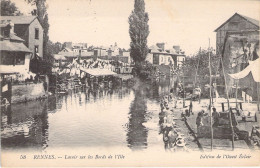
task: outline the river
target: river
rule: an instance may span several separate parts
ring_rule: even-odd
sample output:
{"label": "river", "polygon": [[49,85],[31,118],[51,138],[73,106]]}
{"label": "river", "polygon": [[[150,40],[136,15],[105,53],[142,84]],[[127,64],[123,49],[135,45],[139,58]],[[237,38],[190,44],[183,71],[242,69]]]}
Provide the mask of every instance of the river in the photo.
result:
{"label": "river", "polygon": [[71,91],[66,95],[51,95],[48,99],[18,104],[14,104],[6,108],[1,108],[1,139],[2,149],[7,151],[18,150],[28,150],[47,151],[53,148],[62,147],[78,147],[93,148],[112,147],[127,148],[131,150],[145,150],[151,148],[163,150],[164,146],[162,135],[160,133],[159,117],[160,109],[159,102],[161,96],[168,93],[170,89],[174,87],[174,80],[166,79],[156,83],[140,84],[136,87],[130,88],[126,86],[122,86],[112,89],[87,89],[83,91]]}

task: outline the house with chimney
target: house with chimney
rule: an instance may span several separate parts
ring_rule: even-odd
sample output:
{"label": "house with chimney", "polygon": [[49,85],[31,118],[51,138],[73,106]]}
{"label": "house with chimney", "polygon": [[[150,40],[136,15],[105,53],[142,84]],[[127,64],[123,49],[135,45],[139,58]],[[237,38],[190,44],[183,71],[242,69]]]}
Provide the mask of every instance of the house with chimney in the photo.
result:
{"label": "house with chimney", "polygon": [[29,66],[31,55],[31,50],[25,46],[24,42],[26,41],[19,37],[13,32],[14,26],[13,28],[13,23],[8,20],[1,20],[0,25],[1,30],[0,41],[0,49],[1,53],[0,58],[0,72],[2,75],[19,74],[17,73],[23,74],[27,74],[29,71]]}
{"label": "house with chimney", "polygon": [[[1,87],[1,101],[5,98],[11,103],[25,102],[26,101],[37,99],[37,98],[46,96],[46,88],[44,88],[43,83],[44,79],[35,79],[36,74],[30,72],[31,65],[34,58],[43,58],[43,29],[37,17],[38,16],[1,16],[0,20],[1,34],[0,46],[1,56],[0,61]],[[34,94],[31,93],[35,90]],[[39,65],[33,64],[35,66]]]}
{"label": "house with chimney", "polygon": [[24,40],[24,42],[25,46],[29,48],[33,55],[33,57],[36,56],[43,58],[43,30],[42,26],[39,21],[37,16],[1,16],[1,21],[4,20],[6,20],[11,22],[15,25],[14,26],[12,31],[19,37]]}
{"label": "house with chimney", "polygon": [[165,43],[158,43],[155,45],[153,45],[149,47],[149,51],[146,60],[147,61],[155,65],[169,65],[175,69],[176,69],[180,68],[185,60],[186,57],[184,52],[180,49],[180,46],[173,46],[173,47],[169,49],[165,49]]}
{"label": "house with chimney", "polygon": [[15,80],[28,77],[29,73],[29,65],[31,56],[31,52],[24,44],[25,41],[13,33],[13,24],[8,20],[1,20],[0,25],[0,31],[1,29],[0,36],[0,78],[0,100],[2,104],[7,103],[7,104],[12,102],[11,98],[13,93],[14,93],[12,89],[12,82]]}

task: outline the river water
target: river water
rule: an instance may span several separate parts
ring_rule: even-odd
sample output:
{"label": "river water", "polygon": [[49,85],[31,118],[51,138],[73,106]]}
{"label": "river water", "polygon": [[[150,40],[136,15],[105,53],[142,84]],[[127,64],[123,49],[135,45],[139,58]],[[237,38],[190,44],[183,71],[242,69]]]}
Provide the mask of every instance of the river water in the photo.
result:
{"label": "river water", "polygon": [[113,89],[87,89],[83,91],[71,91],[66,95],[52,95],[47,99],[39,101],[35,101],[19,104],[14,104],[6,108],[1,108],[1,139],[2,149],[7,151],[18,150],[35,150],[40,151],[47,150],[58,147],[78,147],[93,148],[112,147],[127,148],[131,150],[145,150],[151,148],[155,148],[164,149],[162,134],[160,134],[159,116],[160,110],[159,102],[161,96],[168,93],[170,89],[174,87],[174,80],[165,79],[158,83],[140,84],[136,87],[130,88],[126,86],[119,86]]}

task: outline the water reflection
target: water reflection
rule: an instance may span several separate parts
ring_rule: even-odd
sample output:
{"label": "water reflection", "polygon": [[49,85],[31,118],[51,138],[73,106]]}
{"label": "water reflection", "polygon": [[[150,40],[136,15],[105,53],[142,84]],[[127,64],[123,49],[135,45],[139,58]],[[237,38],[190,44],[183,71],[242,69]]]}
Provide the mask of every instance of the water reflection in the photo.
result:
{"label": "water reflection", "polygon": [[37,101],[33,103],[18,104],[10,106],[6,109],[2,109],[1,134],[1,144],[3,148],[24,148],[28,147],[36,149],[42,149],[47,147],[48,135],[48,125],[47,104],[47,100],[42,101]]}
{"label": "water reflection", "polygon": [[2,148],[9,149],[27,148],[40,150],[49,149],[56,147],[71,147],[75,146],[86,147],[96,147],[117,146],[128,148],[135,150],[148,148],[152,144],[158,144],[160,141],[155,138],[160,132],[158,123],[160,118],[158,116],[159,112],[159,100],[160,96],[167,93],[173,86],[172,81],[163,81],[149,83],[147,84],[143,83],[133,89],[133,88],[124,87],[120,86],[112,89],[98,88],[91,88],[80,91],[71,91],[66,95],[54,95],[43,101],[35,101],[22,104],[17,104],[10,106],[6,109],[2,108],[1,125],[1,130]]}
{"label": "water reflection", "polygon": [[144,125],[143,124],[146,120],[145,115],[146,117],[147,109],[147,98],[146,100],[147,92],[147,88],[143,86],[145,85],[140,84],[135,91],[135,97],[131,105],[129,113],[129,119],[127,135],[127,139],[128,145],[131,149],[135,150],[145,148],[147,147],[147,137],[148,131]]}

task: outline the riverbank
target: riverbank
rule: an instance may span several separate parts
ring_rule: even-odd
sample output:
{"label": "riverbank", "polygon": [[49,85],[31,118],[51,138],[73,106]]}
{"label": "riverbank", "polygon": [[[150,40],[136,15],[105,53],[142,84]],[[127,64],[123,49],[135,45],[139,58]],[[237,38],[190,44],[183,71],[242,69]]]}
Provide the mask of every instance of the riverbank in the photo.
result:
{"label": "riverbank", "polygon": [[[200,143],[204,151],[210,151],[211,149],[211,139],[209,138],[203,138],[196,136],[198,135],[196,122],[196,118],[201,110],[207,110],[207,106],[209,102],[209,99],[202,99],[200,103],[197,101],[193,102],[193,115],[192,113],[189,117],[185,117],[187,124],[187,125],[192,131],[197,138],[199,143]],[[216,150],[232,150],[232,143],[230,139],[218,139],[214,138],[213,141],[213,149]],[[255,122],[254,120],[246,122],[242,121],[241,117],[236,117],[238,123],[237,128],[241,131],[247,131],[249,135],[250,138],[251,134],[251,131],[253,126],[257,126],[259,122]],[[244,140],[235,140],[234,143],[235,150],[246,149],[251,149],[251,146]],[[245,110],[253,111],[257,111],[257,107],[256,104],[248,103],[244,103],[243,108]],[[218,112],[221,111],[221,104],[215,104],[216,109]],[[180,100],[179,99],[177,108],[182,110],[182,101]],[[259,112],[256,112],[257,119],[258,117],[259,119],[260,115]],[[188,101],[186,101],[186,105],[188,105],[191,103]],[[236,104],[232,105],[231,106],[231,107],[235,105]]]}
{"label": "riverbank", "polygon": [[29,83],[31,84],[13,85],[12,88],[11,103],[13,104],[26,102],[36,100],[43,99],[47,98],[48,94],[45,90],[44,88],[44,84],[42,83]]}

